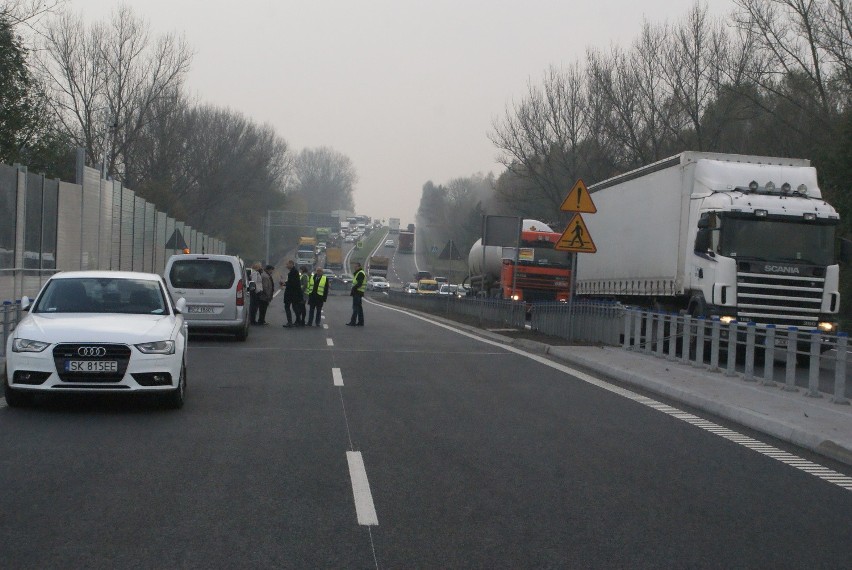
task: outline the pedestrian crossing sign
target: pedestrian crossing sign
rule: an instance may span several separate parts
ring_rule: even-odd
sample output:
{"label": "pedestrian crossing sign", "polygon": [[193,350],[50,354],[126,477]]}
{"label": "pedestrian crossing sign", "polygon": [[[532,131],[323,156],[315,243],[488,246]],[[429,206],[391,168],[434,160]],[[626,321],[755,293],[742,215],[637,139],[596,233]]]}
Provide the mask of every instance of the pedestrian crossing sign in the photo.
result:
{"label": "pedestrian crossing sign", "polygon": [[580,214],[576,213],[572,218],[554,248],[562,251],[578,253],[596,253],[597,249]]}
{"label": "pedestrian crossing sign", "polygon": [[593,214],[597,212],[596,208],[594,204],[587,188],[582,179],[578,179],[574,186],[565,199],[560,207],[560,211],[571,212],[576,212]]}

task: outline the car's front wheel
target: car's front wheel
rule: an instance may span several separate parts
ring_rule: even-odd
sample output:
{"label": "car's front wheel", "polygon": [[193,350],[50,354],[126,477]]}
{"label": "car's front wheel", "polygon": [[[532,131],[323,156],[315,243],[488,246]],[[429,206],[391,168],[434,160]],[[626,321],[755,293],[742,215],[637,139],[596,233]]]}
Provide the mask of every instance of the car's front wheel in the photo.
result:
{"label": "car's front wheel", "polygon": [[3,374],[4,380],[4,394],[6,403],[9,407],[14,408],[26,407],[32,405],[34,395],[31,393],[11,388],[8,383],[8,380],[5,369]]}
{"label": "car's front wheel", "polygon": [[183,407],[185,398],[187,379],[186,366],[183,362],[182,364],[178,386],[163,397],[163,404],[170,409],[179,409]]}

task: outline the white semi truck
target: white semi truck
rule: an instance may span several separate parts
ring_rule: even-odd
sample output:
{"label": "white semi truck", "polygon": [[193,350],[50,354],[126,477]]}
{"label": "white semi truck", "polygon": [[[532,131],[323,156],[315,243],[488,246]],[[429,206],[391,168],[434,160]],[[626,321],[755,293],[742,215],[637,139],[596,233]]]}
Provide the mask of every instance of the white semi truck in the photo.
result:
{"label": "white semi truck", "polygon": [[780,328],[795,327],[829,333],[837,332],[839,304],[839,267],[835,259],[835,230],[840,220],[836,209],[822,199],[816,172],[808,160],[712,153],[686,152],[590,186],[589,191],[598,212],[583,217],[598,253],[578,255],[577,288],[578,296],[619,299],[627,303],[669,310],[679,310],[695,316],[718,317],[724,322],[755,322],[758,326],[772,324]]}

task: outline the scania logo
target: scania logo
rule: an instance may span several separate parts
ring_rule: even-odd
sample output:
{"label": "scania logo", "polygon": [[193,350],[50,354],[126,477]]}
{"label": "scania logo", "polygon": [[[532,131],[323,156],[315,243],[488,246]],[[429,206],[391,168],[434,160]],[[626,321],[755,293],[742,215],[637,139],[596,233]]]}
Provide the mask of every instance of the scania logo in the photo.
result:
{"label": "scania logo", "polygon": [[790,266],[768,265],[764,265],[764,271],[770,273],[777,273],[796,274],[800,273],[799,267]]}
{"label": "scania logo", "polygon": [[102,357],[106,355],[106,348],[101,346],[82,346],[77,349],[78,356],[85,357]]}

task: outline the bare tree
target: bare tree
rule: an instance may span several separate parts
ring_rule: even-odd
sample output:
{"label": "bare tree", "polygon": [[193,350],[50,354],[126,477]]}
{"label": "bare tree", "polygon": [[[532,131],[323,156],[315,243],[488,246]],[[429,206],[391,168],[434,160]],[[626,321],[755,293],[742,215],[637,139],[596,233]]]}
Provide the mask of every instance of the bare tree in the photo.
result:
{"label": "bare tree", "polygon": [[537,195],[532,200],[528,193],[506,193],[503,198],[521,208],[529,208],[534,202],[543,201],[558,208],[568,187],[577,177],[582,167],[579,146],[588,135],[588,127],[585,74],[581,70],[578,62],[563,69],[552,67],[545,75],[542,86],[528,85],[527,94],[523,100],[508,107],[502,120],[493,122],[489,137],[500,151],[499,160],[513,176],[528,181],[528,188]]}
{"label": "bare tree", "polygon": [[[738,9],[734,21],[741,31],[755,38],[755,47],[760,53],[762,65],[754,68],[750,79],[763,90],[778,98],[782,99],[814,121],[819,121],[821,129],[831,129],[836,102],[830,83],[836,59],[821,41],[826,32],[819,26],[827,20],[834,9],[838,10],[838,17],[842,22],[844,12],[848,27],[849,1],[811,0],[735,0]],[[834,51],[848,54],[848,38],[845,47],[841,32],[840,44],[834,46]],[[805,89],[793,88],[800,82],[804,82]],[[780,113],[779,119],[786,120]],[[788,121],[788,125],[797,125]]]}
{"label": "bare tree", "polygon": [[132,148],[142,129],[156,118],[157,103],[181,86],[189,67],[192,55],[184,39],[170,33],[152,40],[147,23],[126,6],[119,6],[107,23],[95,24],[87,28],[80,17],[66,13],[48,25],[41,68],[54,90],[55,110],[70,137],[85,149],[90,163],[98,163],[105,157],[107,173],[131,185],[138,182],[134,177]]}
{"label": "bare tree", "polygon": [[322,147],[314,149],[303,149],[293,160],[293,176],[288,187],[288,194],[300,195],[304,200],[309,210],[313,212],[328,212],[339,209],[354,210],[353,192],[358,180],[357,172],[349,157],[328,147]]}
{"label": "bare tree", "polygon": [[67,0],[3,0],[3,3],[0,7],[0,17],[14,26],[21,24],[29,26],[35,21],[47,14],[55,12]]}

